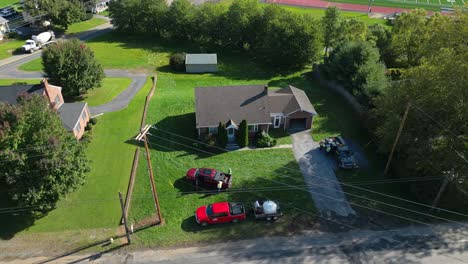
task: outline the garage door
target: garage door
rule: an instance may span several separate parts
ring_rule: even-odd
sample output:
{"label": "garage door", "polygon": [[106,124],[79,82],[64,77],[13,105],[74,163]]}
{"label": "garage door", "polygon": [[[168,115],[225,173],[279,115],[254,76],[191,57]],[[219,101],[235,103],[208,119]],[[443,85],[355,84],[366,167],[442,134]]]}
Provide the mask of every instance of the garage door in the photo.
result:
{"label": "garage door", "polygon": [[289,129],[292,130],[305,130],[306,128],[306,118],[297,118],[295,119],[290,119]]}

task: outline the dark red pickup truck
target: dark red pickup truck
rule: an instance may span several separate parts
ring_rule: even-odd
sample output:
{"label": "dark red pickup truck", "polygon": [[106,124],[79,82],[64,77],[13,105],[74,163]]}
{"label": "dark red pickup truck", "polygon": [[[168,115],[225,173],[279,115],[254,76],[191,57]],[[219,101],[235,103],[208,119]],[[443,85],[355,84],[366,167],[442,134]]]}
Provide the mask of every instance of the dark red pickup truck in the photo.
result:
{"label": "dark red pickup truck", "polygon": [[228,223],[230,222],[235,223],[246,219],[246,214],[245,209],[242,203],[228,202],[218,202],[206,206],[202,206],[197,209],[195,213],[195,218],[198,224],[205,226],[209,224],[224,223]]}
{"label": "dark red pickup truck", "polygon": [[230,187],[232,182],[232,175],[226,173],[220,172],[214,169],[210,168],[192,168],[187,171],[186,175],[186,179],[192,182],[198,186],[202,186],[214,188],[217,188],[219,182],[221,182],[221,189],[226,189]]}

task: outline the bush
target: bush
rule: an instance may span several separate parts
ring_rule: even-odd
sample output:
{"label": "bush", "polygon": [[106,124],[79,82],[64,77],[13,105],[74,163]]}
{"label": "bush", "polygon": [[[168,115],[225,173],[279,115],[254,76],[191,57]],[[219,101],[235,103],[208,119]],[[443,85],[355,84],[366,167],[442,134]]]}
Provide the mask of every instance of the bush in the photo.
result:
{"label": "bush", "polygon": [[91,130],[93,125],[91,124],[93,123],[88,123],[85,128],[85,131],[90,131]]}
{"label": "bush", "polygon": [[216,144],[216,136],[214,135],[206,135],[204,139],[203,140],[204,143],[210,146],[215,146]]}
{"label": "bush", "polygon": [[170,58],[170,65],[173,71],[185,71],[185,60],[186,54],[184,53],[174,53]]}
{"label": "bush", "polygon": [[269,134],[264,131],[261,131],[263,132],[257,134],[256,139],[256,147],[260,148],[271,147],[275,146],[277,142],[276,139],[272,138]]}
{"label": "bush", "polygon": [[95,118],[91,118],[89,121],[89,123],[93,124],[91,125],[96,125],[97,123],[97,119]]}

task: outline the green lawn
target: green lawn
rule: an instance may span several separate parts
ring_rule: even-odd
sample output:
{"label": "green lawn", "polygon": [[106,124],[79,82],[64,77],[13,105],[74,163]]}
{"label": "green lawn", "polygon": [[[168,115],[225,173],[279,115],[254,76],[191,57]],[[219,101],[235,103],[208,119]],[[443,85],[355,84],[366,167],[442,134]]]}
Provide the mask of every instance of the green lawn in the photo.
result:
{"label": "green lawn", "polygon": [[36,84],[40,82],[40,79],[0,79],[0,85],[4,86],[16,84]]}
{"label": "green lawn", "polygon": [[99,18],[92,18],[92,19],[77,23],[70,25],[66,31],[66,34],[74,34],[82,32],[90,29],[103,24],[106,23],[106,20]]}
{"label": "green lawn", "polygon": [[24,45],[24,40],[10,39],[12,40],[5,40],[0,43],[0,60],[3,59],[7,58],[13,55],[13,53],[17,48],[21,48],[22,45]]}
{"label": "green lawn", "polygon": [[[151,131],[151,155],[165,226],[151,228],[137,233],[135,239],[136,245],[153,246],[168,246],[190,244],[207,241],[234,239],[270,235],[287,234],[307,227],[313,223],[314,216],[310,214],[300,214],[288,206],[289,204],[314,213],[313,203],[307,191],[287,190],[275,181],[290,183],[290,179],[282,177],[274,172],[281,172],[283,166],[299,169],[291,149],[262,150],[222,153],[218,155],[209,155],[195,149],[204,149],[202,145],[157,131]],[[159,73],[157,89],[148,111],[147,123],[154,124],[163,129],[192,138],[196,138],[194,111],[194,86],[249,84],[260,84],[269,83],[271,87],[284,83],[296,83],[296,78],[305,79],[300,73],[283,76],[273,74],[252,63],[246,62],[244,58],[228,57],[224,56],[220,74],[174,74],[167,72]],[[198,206],[224,200],[243,202],[248,205],[256,199],[263,197],[276,198],[282,202],[286,216],[273,225],[251,219],[235,225],[230,224],[206,228],[200,228],[195,222],[193,215],[194,211]],[[234,192],[215,195],[197,194],[182,194],[182,192],[193,191],[193,187],[181,179],[188,168],[206,166],[226,170],[232,167],[234,178],[233,188],[279,187],[283,190],[272,191]],[[131,223],[150,216],[154,213],[145,158],[141,155],[130,213]],[[188,146],[183,146],[166,141],[166,138]],[[302,180],[302,175],[296,173],[295,177]]]}
{"label": "green lawn", "polygon": [[84,98],[84,100],[91,106],[96,106],[104,104],[109,102],[117,96],[129,86],[131,82],[131,78],[104,78],[103,82],[101,87],[92,89],[88,91]]}
{"label": "green lawn", "polygon": [[19,1],[17,0],[0,0],[0,8],[14,4],[19,3]]}
{"label": "green lawn", "polygon": [[[347,18],[356,18],[365,22],[370,25],[373,24],[384,24],[387,22],[384,19],[370,18],[367,14],[359,12],[343,11],[342,10],[342,15]],[[283,5],[282,7],[292,12],[300,14],[307,14],[319,18],[323,17],[325,13],[325,9],[317,9],[313,8],[299,7],[289,6]]]}
{"label": "green lawn", "polygon": [[[379,6],[392,7],[409,9],[413,9],[418,8],[425,9],[431,11],[440,11],[440,7],[453,7],[446,1],[441,1],[442,5],[436,4],[427,4],[427,1],[418,1],[418,3],[415,1],[393,0],[378,0],[373,2],[372,6]],[[368,0],[328,0],[332,2],[346,3],[366,5],[370,4]]]}
{"label": "green lawn", "polygon": [[24,233],[45,232],[106,227],[117,227],[120,213],[120,205],[118,199],[118,191],[126,192],[134,150],[134,145],[126,143],[138,130],[144,101],[152,83],[149,79],[145,86],[132,101],[127,108],[117,112],[105,114],[98,119],[98,123],[94,128],[91,142],[87,149],[87,155],[90,161],[91,171],[88,175],[86,184],[63,200],[59,202],[56,209],[52,211],[45,217],[38,220]]}

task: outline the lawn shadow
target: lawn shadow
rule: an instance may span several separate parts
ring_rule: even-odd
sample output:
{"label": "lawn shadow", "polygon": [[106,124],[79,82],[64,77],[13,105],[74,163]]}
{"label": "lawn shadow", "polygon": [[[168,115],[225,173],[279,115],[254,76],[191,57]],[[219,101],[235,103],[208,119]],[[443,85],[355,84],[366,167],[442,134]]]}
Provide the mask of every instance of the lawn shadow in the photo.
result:
{"label": "lawn shadow", "polygon": [[[10,210],[12,212],[10,213],[3,212],[8,210],[1,210],[4,211],[0,213],[0,239],[5,240],[9,240],[13,238],[17,233],[22,231],[32,226],[37,219],[30,215],[28,210],[16,209],[18,210]],[[0,189],[0,207],[5,208],[15,208],[19,206],[16,203],[10,199],[4,189]]]}

